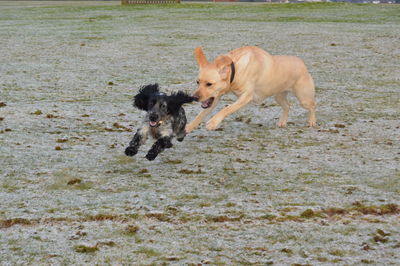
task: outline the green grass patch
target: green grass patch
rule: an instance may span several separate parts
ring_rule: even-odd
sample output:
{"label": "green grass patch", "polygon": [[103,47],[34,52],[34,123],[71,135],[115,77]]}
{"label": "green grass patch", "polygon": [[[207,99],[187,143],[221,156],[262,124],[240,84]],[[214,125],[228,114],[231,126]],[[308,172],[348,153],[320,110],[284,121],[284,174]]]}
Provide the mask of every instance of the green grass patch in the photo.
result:
{"label": "green grass patch", "polygon": [[[176,20],[207,20],[261,22],[296,22],[319,23],[323,22],[330,23],[396,23],[400,22],[400,6],[394,5],[383,5],[340,3],[310,3],[288,4],[242,4],[190,3],[181,3],[183,4],[160,5],[129,5],[123,6],[117,5],[113,6],[89,5],[76,6],[38,7],[22,9],[24,12],[36,14],[40,10],[40,15],[37,19],[59,19],[60,15],[68,19],[85,19],[89,21],[109,21],[116,17],[122,18],[128,21],[133,20],[140,22],[144,22],[157,20],[161,21]],[[182,36],[186,39],[197,40],[199,37],[195,35],[189,36]],[[103,12],[89,17],[87,15],[90,11]],[[0,20],[4,18],[0,15]],[[112,15],[108,14],[112,11]]]}
{"label": "green grass patch", "polygon": [[141,247],[139,247],[137,251],[136,252],[136,253],[140,253],[146,255],[148,257],[157,257],[161,255],[161,253],[152,248],[147,247],[143,246]]}
{"label": "green grass patch", "polygon": [[65,169],[64,170],[60,170],[53,173],[54,179],[53,178],[53,183],[51,185],[47,186],[47,189],[52,190],[65,190],[69,189],[86,190],[91,189],[93,186],[93,182],[87,181],[75,175],[71,174],[69,170]]}

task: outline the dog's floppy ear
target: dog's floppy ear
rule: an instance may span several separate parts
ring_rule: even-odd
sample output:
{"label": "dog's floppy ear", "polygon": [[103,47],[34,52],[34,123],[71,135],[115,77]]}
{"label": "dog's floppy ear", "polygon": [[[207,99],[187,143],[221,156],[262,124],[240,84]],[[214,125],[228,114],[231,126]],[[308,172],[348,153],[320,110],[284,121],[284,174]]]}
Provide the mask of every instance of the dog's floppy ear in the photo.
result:
{"label": "dog's floppy ear", "polygon": [[148,109],[148,102],[151,96],[157,93],[159,93],[159,88],[158,84],[149,84],[151,85],[147,85],[140,88],[139,92],[134,98],[134,106],[142,110],[147,111]]}
{"label": "dog's floppy ear", "polygon": [[232,60],[230,57],[223,55],[221,55],[215,59],[215,61],[217,68],[222,80],[224,80],[228,79],[228,75],[231,68]]}
{"label": "dog's floppy ear", "polygon": [[179,110],[183,104],[199,100],[197,98],[189,95],[181,91],[176,92],[178,93],[173,93],[169,96],[168,97],[168,112],[171,114],[176,114]]}
{"label": "dog's floppy ear", "polygon": [[208,63],[208,62],[204,54],[201,46],[200,46],[196,48],[195,47],[194,53],[198,64],[200,68],[201,68],[207,65]]}

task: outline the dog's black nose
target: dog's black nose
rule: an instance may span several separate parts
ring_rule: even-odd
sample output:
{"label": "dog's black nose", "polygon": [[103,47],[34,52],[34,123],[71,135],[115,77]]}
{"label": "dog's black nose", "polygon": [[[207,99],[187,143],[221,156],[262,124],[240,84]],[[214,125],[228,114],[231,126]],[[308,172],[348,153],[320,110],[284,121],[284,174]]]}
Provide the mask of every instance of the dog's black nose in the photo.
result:
{"label": "dog's black nose", "polygon": [[159,121],[158,120],[158,115],[153,113],[152,112],[149,116],[150,121],[155,122]]}

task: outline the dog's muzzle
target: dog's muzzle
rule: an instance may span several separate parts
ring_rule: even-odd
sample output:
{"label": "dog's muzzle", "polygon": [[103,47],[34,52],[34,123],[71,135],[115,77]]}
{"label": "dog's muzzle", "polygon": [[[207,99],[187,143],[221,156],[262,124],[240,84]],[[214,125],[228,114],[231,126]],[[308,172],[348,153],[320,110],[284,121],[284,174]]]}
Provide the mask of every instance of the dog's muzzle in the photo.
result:
{"label": "dog's muzzle", "polygon": [[153,113],[149,115],[149,124],[151,127],[155,127],[159,125],[160,123],[158,115],[157,115]]}

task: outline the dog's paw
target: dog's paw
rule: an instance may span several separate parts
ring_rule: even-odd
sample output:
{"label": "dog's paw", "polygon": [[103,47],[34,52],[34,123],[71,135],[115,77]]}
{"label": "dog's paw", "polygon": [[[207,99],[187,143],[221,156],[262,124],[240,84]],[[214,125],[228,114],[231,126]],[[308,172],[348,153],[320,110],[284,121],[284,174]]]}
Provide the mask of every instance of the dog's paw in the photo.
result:
{"label": "dog's paw", "polygon": [[277,124],[278,127],[282,128],[286,127],[287,124],[286,121],[279,121]]}
{"label": "dog's paw", "polygon": [[178,133],[176,136],[177,141],[182,142],[186,135],[186,134],[183,130],[183,132]]}
{"label": "dog's paw", "polygon": [[159,154],[155,153],[149,152],[145,157],[150,161],[154,160],[157,156]]}
{"label": "dog's paw", "polygon": [[171,148],[173,145],[170,141],[165,143],[165,148]]}
{"label": "dog's paw", "polygon": [[220,121],[216,119],[211,119],[207,122],[206,127],[206,129],[209,130],[215,130],[219,127]]}
{"label": "dog's paw", "polygon": [[135,148],[130,146],[125,149],[125,154],[128,156],[133,156],[138,153],[136,152],[139,151]]}
{"label": "dog's paw", "polygon": [[317,126],[316,121],[309,121],[308,124],[309,127],[312,128]]}

